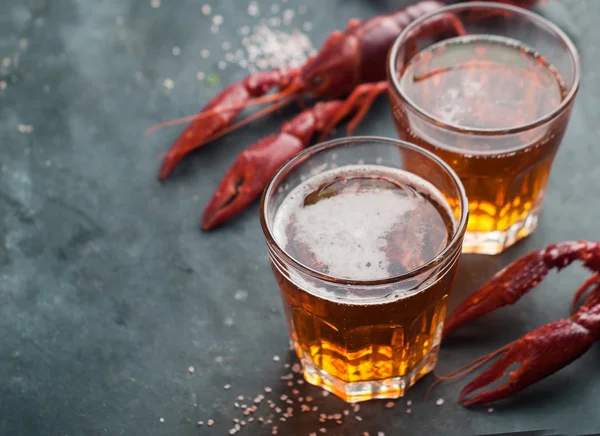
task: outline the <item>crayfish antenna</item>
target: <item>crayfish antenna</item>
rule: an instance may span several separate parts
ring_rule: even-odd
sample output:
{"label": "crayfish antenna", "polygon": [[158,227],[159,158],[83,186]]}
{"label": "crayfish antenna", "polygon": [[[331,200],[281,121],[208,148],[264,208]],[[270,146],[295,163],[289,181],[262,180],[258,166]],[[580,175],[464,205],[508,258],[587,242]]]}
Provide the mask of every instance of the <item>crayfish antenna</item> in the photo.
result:
{"label": "crayfish antenna", "polygon": [[595,285],[595,292],[600,288],[600,274],[595,274],[590,277],[580,286],[576,292],[572,302],[571,311],[573,314],[578,311],[577,306],[581,298],[588,290],[590,288]]}
{"label": "crayfish antenna", "polygon": [[[297,86],[293,87],[291,86],[274,94],[253,98],[246,101],[217,108],[203,111],[199,113],[170,120],[155,124],[147,129],[143,133],[147,136],[158,130],[165,128],[183,124],[188,122],[201,120],[208,117],[218,115],[224,112],[237,111],[250,107],[267,103],[277,102],[294,93],[301,87]],[[236,130],[234,129],[230,129],[229,131]],[[240,124],[240,127],[245,124]]]}
{"label": "crayfish antenna", "polygon": [[426,402],[431,391],[438,385],[444,381],[458,379],[479,368],[503,352],[507,351],[509,344],[497,350],[496,351],[480,357],[463,365],[445,376],[439,375],[434,371],[433,375],[437,379],[427,390],[424,400]]}

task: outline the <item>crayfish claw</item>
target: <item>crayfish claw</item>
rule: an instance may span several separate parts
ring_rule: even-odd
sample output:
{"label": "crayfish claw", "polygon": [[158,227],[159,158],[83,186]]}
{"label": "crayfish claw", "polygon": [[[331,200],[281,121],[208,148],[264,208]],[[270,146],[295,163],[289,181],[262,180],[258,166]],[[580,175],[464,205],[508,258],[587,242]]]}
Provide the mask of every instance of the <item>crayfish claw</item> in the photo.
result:
{"label": "crayfish claw", "polygon": [[[460,401],[463,405],[468,407],[496,401],[512,395],[545,378],[571,363],[587,351],[592,345],[596,339],[596,335],[586,327],[569,319],[554,322],[541,327],[527,334],[520,339],[490,355],[492,357],[502,353],[501,357],[489,368],[464,387],[460,394]],[[509,378],[505,383],[493,390],[482,392],[469,398],[470,394],[488,385],[505,376],[510,367],[516,364],[521,364],[518,368],[508,374]]]}

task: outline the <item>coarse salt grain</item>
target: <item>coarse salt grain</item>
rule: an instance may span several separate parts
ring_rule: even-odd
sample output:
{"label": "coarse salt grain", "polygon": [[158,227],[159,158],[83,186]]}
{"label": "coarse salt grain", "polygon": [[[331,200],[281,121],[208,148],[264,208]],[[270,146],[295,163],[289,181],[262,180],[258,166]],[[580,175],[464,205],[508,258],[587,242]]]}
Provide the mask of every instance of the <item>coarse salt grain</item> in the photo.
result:
{"label": "coarse salt grain", "polygon": [[362,421],[363,419],[363,418],[359,416],[355,416],[355,419],[358,421]]}
{"label": "coarse salt grain", "polygon": [[164,423],[165,419],[162,417],[160,417],[159,420],[161,423]]}
{"label": "coarse salt grain", "polygon": [[207,421],[207,425],[209,426],[213,426],[214,424],[214,420],[210,419]]}
{"label": "coarse salt grain", "polygon": [[232,387],[231,386],[230,384],[226,384],[225,386],[224,384],[224,389],[227,390],[228,390]]}
{"label": "coarse salt grain", "polygon": [[323,391],[322,394],[323,397],[327,397],[329,396],[329,392],[327,391]]}
{"label": "coarse salt grain", "polygon": [[412,412],[412,411],[409,407],[406,411],[407,414],[411,414]]}
{"label": "coarse salt grain", "polygon": [[195,372],[195,368],[193,366],[189,366],[188,368],[188,372],[191,374],[193,374]]}
{"label": "coarse salt grain", "polygon": [[171,79],[165,79],[163,83],[164,87],[170,90],[174,88],[174,81]]}
{"label": "coarse salt grain", "polygon": [[223,17],[224,16],[216,14],[218,15],[214,15],[212,19],[212,23],[217,26],[221,25],[223,22]]}
{"label": "coarse salt grain", "polygon": [[249,3],[247,10],[248,15],[253,16],[257,16],[259,13],[259,9],[258,4],[254,1],[253,1]]}
{"label": "coarse salt grain", "polygon": [[280,359],[281,358],[277,355],[276,355],[274,356],[273,357],[273,361],[279,361]]}
{"label": "coarse salt grain", "polygon": [[390,401],[386,403],[385,406],[387,408],[393,408],[395,405],[395,403],[391,401]]}
{"label": "coarse salt grain", "polygon": [[21,133],[25,134],[33,132],[33,127],[32,125],[18,124],[17,127],[18,131]]}
{"label": "coarse salt grain", "polygon": [[173,56],[179,56],[181,53],[181,48],[177,46],[175,46],[172,48],[172,52]]}
{"label": "coarse salt grain", "polygon": [[494,408],[488,408],[488,413],[490,413],[494,412]]}
{"label": "coarse salt grain", "polygon": [[444,404],[444,399],[441,398],[436,401],[436,405],[440,406]]}
{"label": "coarse salt grain", "polygon": [[204,4],[201,8],[201,10],[202,14],[206,16],[210,15],[211,11],[211,6],[208,4]]}
{"label": "coarse salt grain", "polygon": [[152,8],[159,8],[161,4],[161,0],[152,0],[151,3]]}
{"label": "coarse salt grain", "polygon": [[268,393],[272,392],[272,389],[269,387],[265,387],[264,390],[267,394]]}
{"label": "coarse salt grain", "polygon": [[412,405],[412,401],[410,400],[409,400],[406,402],[407,406],[411,406]]}
{"label": "coarse salt grain", "polygon": [[205,49],[202,49],[200,55],[201,53],[201,57],[206,58],[208,58],[210,54],[209,50]]}

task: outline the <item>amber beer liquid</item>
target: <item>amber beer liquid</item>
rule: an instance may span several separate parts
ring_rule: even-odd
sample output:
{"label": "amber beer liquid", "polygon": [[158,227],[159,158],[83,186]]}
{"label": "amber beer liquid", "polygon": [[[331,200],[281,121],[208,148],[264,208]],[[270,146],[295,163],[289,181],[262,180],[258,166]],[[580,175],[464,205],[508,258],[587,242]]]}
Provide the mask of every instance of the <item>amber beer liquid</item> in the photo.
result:
{"label": "amber beer liquid", "polygon": [[[468,195],[470,215],[464,247],[466,252],[495,254],[535,231],[554,159],[567,128],[577,79],[576,60],[569,64],[568,43],[554,46],[546,41],[540,52],[520,40],[519,29],[526,29],[521,33],[536,42],[542,30],[525,19],[533,20],[535,15],[520,17],[515,8],[503,7],[503,14],[494,15],[493,8],[448,7],[464,22],[468,34],[471,26],[479,25],[478,31],[468,35],[451,37],[426,47],[407,61],[397,61],[395,67],[398,78],[391,93],[394,120],[401,139],[420,145],[444,159],[459,175]],[[488,18],[485,35],[478,34],[484,25],[476,22],[479,16]],[[559,63],[555,67],[545,55],[545,50]],[[515,28],[515,38],[507,29]],[[494,34],[496,27],[502,30]]]}
{"label": "amber beer liquid", "polygon": [[[435,366],[448,297],[454,276],[454,260],[441,272],[410,275],[442,255],[456,235],[458,225],[453,210],[440,190],[427,180],[401,169],[377,165],[357,164],[332,168],[307,178],[287,193],[273,214],[272,229],[273,239],[284,252],[298,263],[331,280],[314,280],[292,268],[287,268],[275,256],[271,256],[275,276],[280,288],[292,342],[302,363],[307,381],[330,390],[345,400],[351,402],[374,398],[396,398]],[[393,280],[408,275],[406,280]],[[423,284],[424,275],[430,280]]]}

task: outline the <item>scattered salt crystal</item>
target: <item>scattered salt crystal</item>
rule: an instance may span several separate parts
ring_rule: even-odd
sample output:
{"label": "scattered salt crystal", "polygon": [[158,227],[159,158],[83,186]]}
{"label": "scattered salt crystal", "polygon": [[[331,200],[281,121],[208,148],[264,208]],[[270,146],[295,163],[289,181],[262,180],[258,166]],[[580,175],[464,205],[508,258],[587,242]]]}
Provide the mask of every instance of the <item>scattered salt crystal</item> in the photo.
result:
{"label": "scattered salt crystal", "polygon": [[360,409],[360,405],[359,404],[355,404],[353,408],[353,410],[356,414]]}
{"label": "scattered salt crystal", "polygon": [[494,408],[488,408],[488,413],[490,413],[494,412]]}
{"label": "scattered salt crystal", "polygon": [[269,387],[265,387],[264,390],[267,394],[268,393],[272,392],[272,389]]}
{"label": "scattered salt crystal", "polygon": [[193,366],[189,366],[188,371],[191,375],[192,374],[195,372],[195,368]]}
{"label": "scattered salt crystal", "polygon": [[200,420],[201,421],[197,421],[197,425],[200,426],[204,425],[204,422]]}
{"label": "scattered salt crystal", "polygon": [[363,419],[363,418],[359,416],[355,416],[355,419],[358,421],[362,421]]}
{"label": "scattered salt crystal", "polygon": [[303,30],[308,32],[308,31],[312,30],[312,23],[310,22],[304,22],[302,26]]}
{"label": "scattered salt crystal", "polygon": [[441,398],[436,401],[436,405],[440,406],[444,404],[444,399]]}
{"label": "scattered salt crystal", "polygon": [[201,8],[201,10],[202,14],[206,16],[210,15],[211,11],[211,6],[208,4],[204,4]]}
{"label": "scattered salt crystal", "polygon": [[161,0],[152,0],[151,3],[152,8],[159,8],[161,4]]}
{"label": "scattered salt crystal", "polygon": [[174,88],[174,81],[171,79],[165,79],[163,83],[164,87],[170,90]]}
{"label": "scattered salt crystal", "polygon": [[196,76],[197,80],[201,81],[202,80],[205,78],[205,73],[203,72],[197,72]]}
{"label": "scattered salt crystal", "polygon": [[412,412],[412,411],[409,407],[406,411],[407,414],[411,414]]}
{"label": "scattered salt crystal", "polygon": [[273,355],[273,360],[275,361],[279,361],[280,359],[281,358],[277,355],[275,355],[274,357]]}
{"label": "scattered salt crystal", "polygon": [[387,408],[393,408],[395,405],[396,404],[392,401],[390,401],[385,404],[386,409]]}
{"label": "scattered salt crystal", "polygon": [[0,80],[0,90],[5,90],[7,87],[7,82],[3,80]]}
{"label": "scattered salt crystal", "polygon": [[319,432],[324,433],[326,433],[326,429],[325,428],[321,428],[320,427]]}
{"label": "scattered salt crystal", "polygon": [[202,49],[200,53],[202,58],[208,58],[210,54],[209,50],[205,49]]}
{"label": "scattered salt crystal", "polygon": [[20,133],[27,134],[33,132],[33,126],[31,125],[19,124],[18,123],[17,128]]}
{"label": "scattered salt crystal", "polygon": [[377,436],[385,436],[384,432],[381,432],[381,431],[377,433]]}
{"label": "scattered salt crystal", "polygon": [[165,419],[162,417],[160,417],[159,420],[161,423],[164,423]]}
{"label": "scattered salt crystal", "polygon": [[[224,320],[224,325],[229,327],[234,325],[234,319],[231,317],[226,317]],[[224,65],[223,64],[223,68],[221,68],[221,62],[219,62],[219,68],[223,69],[224,67]]]}
{"label": "scattered salt crystal", "polygon": [[249,3],[247,10],[248,15],[253,16],[257,16],[259,13],[259,9],[258,4],[254,1],[253,1]]}
{"label": "scattered salt crystal", "polygon": [[284,22],[289,23],[293,18],[295,14],[295,12],[291,9],[286,9],[283,14],[283,18]]}
{"label": "scattered salt crystal", "polygon": [[213,24],[218,26],[222,24],[223,22],[223,16],[218,14],[213,16],[212,21]]}
{"label": "scattered salt crystal", "polygon": [[238,397],[236,399],[240,401],[243,401],[244,400],[244,396],[242,395],[238,395]]}
{"label": "scattered salt crystal", "polygon": [[230,384],[226,384],[225,386],[224,384],[224,389],[227,390],[228,390],[232,387],[231,386]]}
{"label": "scattered salt crystal", "polygon": [[412,401],[410,400],[409,400],[406,402],[407,406],[411,406],[412,405]]}
{"label": "scattered salt crystal", "polygon": [[176,46],[175,45],[172,49],[172,52],[173,56],[179,56],[181,54],[181,50],[180,47]]}
{"label": "scattered salt crystal", "polygon": [[322,394],[323,397],[325,397],[329,396],[329,392],[327,391],[323,391]]}

